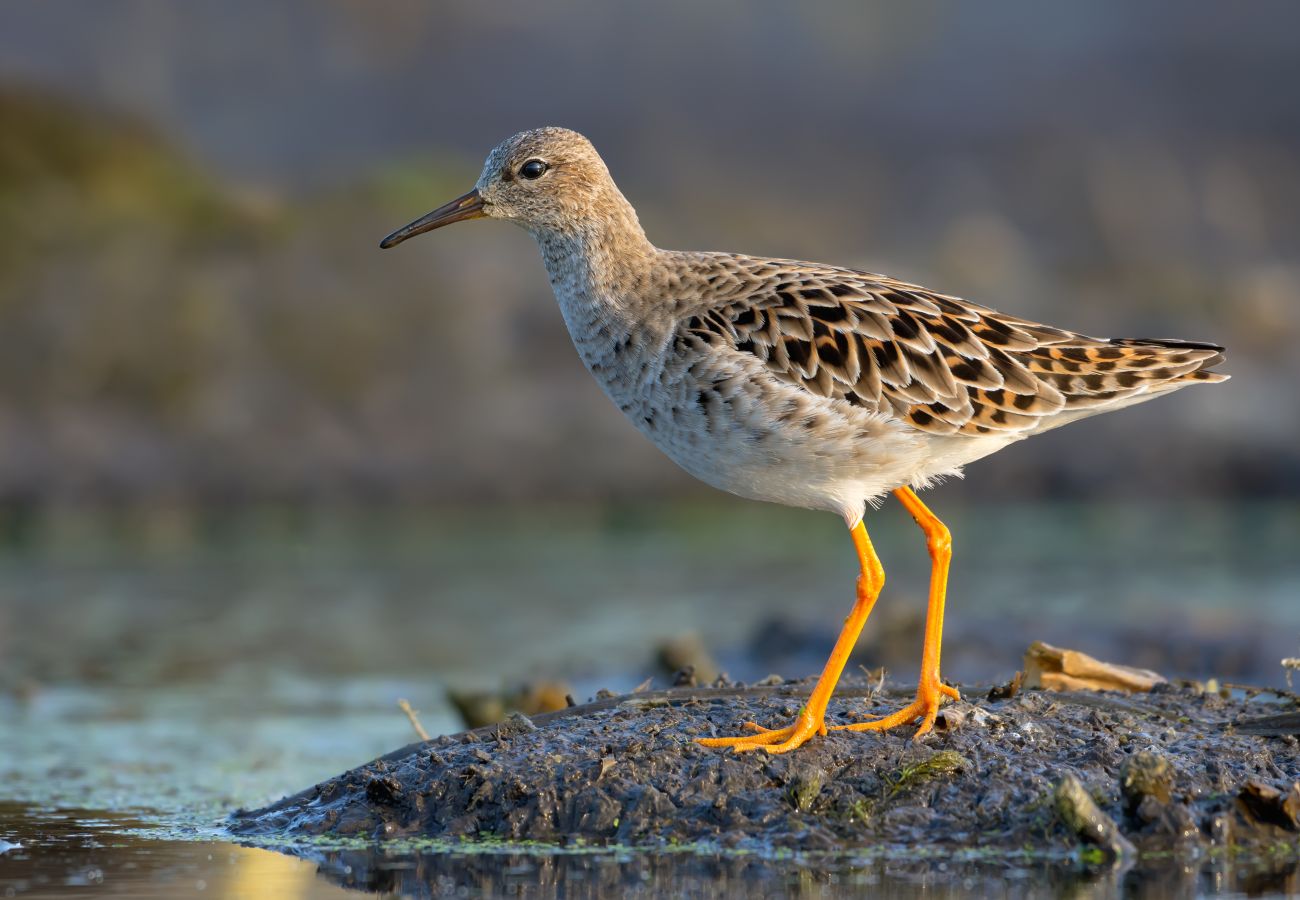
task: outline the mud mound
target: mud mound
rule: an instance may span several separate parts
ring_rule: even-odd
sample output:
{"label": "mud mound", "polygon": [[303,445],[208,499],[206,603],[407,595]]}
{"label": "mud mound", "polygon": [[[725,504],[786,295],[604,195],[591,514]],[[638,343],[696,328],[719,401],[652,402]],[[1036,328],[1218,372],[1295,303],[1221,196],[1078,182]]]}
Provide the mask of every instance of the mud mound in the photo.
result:
{"label": "mud mound", "polygon": [[[1070,847],[1088,839],[1114,854],[1159,844],[1275,846],[1300,839],[1300,718],[1293,700],[1211,694],[1194,687],[1164,685],[1145,695],[1022,692],[1006,699],[980,698],[945,707],[935,733],[914,741],[907,729],[879,736],[833,732],[788,755],[722,753],[693,744],[693,737],[736,733],[745,720],[780,724],[795,715],[811,687],[809,683],[747,688],[687,688],[625,696],[412,745],[265,808],[235,814],[230,829],[241,836],[457,837],[560,842],[586,841],[659,846],[678,843],[830,850],[876,844],[997,848]],[[843,720],[892,709],[911,698],[904,691],[843,685],[831,711]]]}

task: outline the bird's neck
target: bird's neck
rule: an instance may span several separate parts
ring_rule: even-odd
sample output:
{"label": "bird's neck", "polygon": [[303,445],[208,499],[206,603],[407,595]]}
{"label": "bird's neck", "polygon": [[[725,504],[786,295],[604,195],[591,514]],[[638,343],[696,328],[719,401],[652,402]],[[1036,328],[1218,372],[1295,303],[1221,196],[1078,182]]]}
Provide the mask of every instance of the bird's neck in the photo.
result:
{"label": "bird's neck", "polygon": [[647,238],[632,207],[615,188],[598,206],[602,214],[590,216],[577,226],[563,230],[540,229],[534,232],[554,291],[569,329],[577,344],[582,336],[605,331],[609,336],[627,334],[642,318],[641,300],[657,251]]}

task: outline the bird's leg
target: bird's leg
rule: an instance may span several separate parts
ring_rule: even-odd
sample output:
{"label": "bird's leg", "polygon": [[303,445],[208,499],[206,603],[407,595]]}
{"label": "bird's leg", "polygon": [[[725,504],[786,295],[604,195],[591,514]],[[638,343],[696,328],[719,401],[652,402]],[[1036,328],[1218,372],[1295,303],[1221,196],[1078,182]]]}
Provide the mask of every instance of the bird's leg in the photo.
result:
{"label": "bird's leg", "polygon": [[746,727],[757,733],[739,737],[698,739],[698,743],[711,747],[728,747],[738,752],[762,748],[771,753],[784,753],[799,747],[814,735],[827,733],[824,718],[830,697],[861,631],[884,584],[884,570],[874,550],[862,521],[858,520],[851,529],[861,568],[854,606],[846,620],[832,652],[807,702],[792,725],[774,730],[765,729],[752,722],[746,723]]}
{"label": "bird's leg", "polygon": [[855,731],[885,730],[920,719],[921,723],[916,734],[918,738],[931,730],[944,697],[959,701],[960,695],[957,690],[942,683],[939,675],[945,597],[951,550],[951,537],[947,528],[922,502],[910,488],[904,487],[893,492],[924,532],[932,562],[932,568],[921,670],[916,700],[902,710],[872,721],[837,726],[833,728]]}

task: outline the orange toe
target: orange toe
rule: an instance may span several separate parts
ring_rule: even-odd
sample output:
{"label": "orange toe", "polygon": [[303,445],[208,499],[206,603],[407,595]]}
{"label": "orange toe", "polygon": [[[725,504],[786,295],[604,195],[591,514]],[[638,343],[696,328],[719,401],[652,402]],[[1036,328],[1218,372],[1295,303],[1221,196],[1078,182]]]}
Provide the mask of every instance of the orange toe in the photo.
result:
{"label": "orange toe", "polygon": [[826,733],[826,727],[822,718],[801,714],[794,724],[780,729],[766,729],[753,723],[745,723],[744,727],[759,731],[755,735],[718,738],[698,738],[695,742],[707,747],[727,747],[738,753],[761,749],[774,754],[786,753],[801,746],[814,736]]}
{"label": "orange toe", "polygon": [[937,717],[937,713],[944,699],[960,700],[960,693],[955,689],[936,680],[932,682],[924,681],[918,686],[917,699],[906,707],[894,713],[867,721],[831,726],[832,730],[847,730],[856,732],[869,731],[885,731],[920,719],[920,725],[914,736],[919,737],[929,732],[932,728]]}

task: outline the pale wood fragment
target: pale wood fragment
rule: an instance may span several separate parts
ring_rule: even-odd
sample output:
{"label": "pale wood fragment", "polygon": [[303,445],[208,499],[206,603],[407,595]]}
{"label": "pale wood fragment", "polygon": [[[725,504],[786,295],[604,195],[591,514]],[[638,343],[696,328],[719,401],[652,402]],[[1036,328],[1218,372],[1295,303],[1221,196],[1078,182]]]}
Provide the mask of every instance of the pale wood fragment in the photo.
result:
{"label": "pale wood fragment", "polygon": [[1115,690],[1133,692],[1149,692],[1155,685],[1166,682],[1165,678],[1154,671],[1101,661],[1079,651],[1064,649],[1039,641],[1029,646],[1024,658],[1027,688],[1065,691],[1100,690]]}

